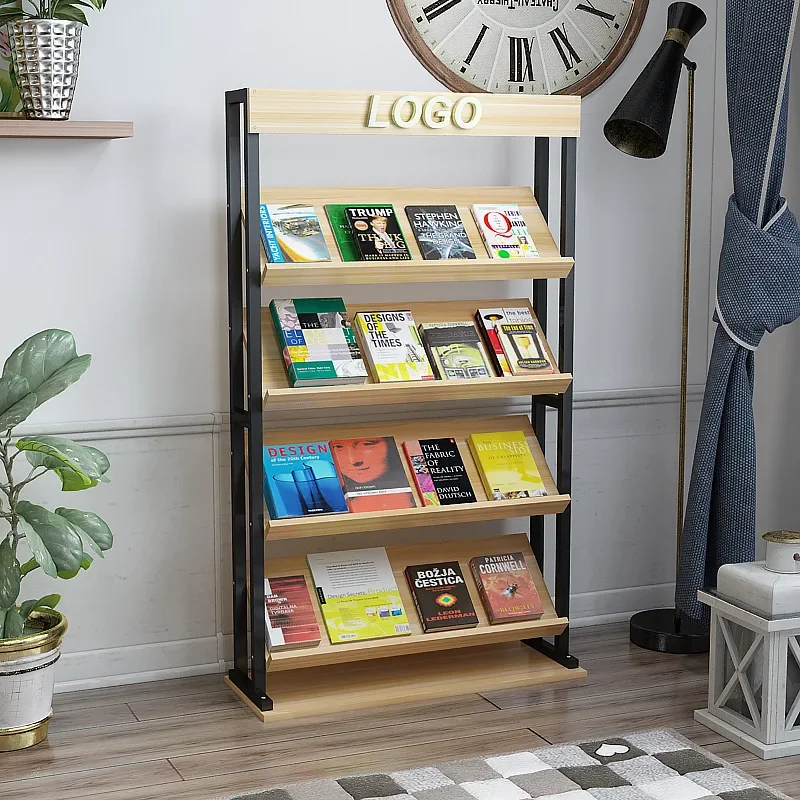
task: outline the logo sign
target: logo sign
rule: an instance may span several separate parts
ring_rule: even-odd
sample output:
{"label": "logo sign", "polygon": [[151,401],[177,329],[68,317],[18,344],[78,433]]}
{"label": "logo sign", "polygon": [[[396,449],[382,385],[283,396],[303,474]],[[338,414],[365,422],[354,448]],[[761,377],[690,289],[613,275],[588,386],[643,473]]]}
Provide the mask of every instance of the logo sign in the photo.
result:
{"label": "logo sign", "polygon": [[402,129],[411,129],[421,124],[430,129],[441,129],[452,126],[462,130],[474,129],[482,119],[483,109],[479,99],[469,96],[461,98],[454,103],[449,96],[437,95],[424,101],[413,95],[405,95],[397,99],[391,107],[388,119],[379,119],[380,95],[372,95],[370,99],[367,126],[371,128],[387,128],[392,125]]}

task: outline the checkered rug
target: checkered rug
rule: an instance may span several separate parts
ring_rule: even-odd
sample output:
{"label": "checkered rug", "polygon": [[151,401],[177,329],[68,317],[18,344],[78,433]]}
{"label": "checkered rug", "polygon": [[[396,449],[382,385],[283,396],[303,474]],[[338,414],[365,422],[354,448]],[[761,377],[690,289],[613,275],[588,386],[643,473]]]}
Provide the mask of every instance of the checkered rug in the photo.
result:
{"label": "checkered rug", "polygon": [[300,784],[237,797],[232,800],[441,800],[649,800],[789,800],[726,763],[707,753],[672,731],[658,730],[596,741],[550,747],[505,755],[450,762],[431,767]]}

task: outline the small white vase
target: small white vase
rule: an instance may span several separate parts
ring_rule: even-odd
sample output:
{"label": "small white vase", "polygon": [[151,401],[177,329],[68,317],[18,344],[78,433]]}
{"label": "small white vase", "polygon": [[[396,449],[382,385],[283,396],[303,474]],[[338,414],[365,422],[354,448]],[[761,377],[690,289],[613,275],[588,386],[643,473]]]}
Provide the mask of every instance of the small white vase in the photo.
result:
{"label": "small white vase", "polygon": [[784,574],[800,574],[800,532],[784,531],[767,532],[763,537],[766,543],[766,568],[773,572]]}

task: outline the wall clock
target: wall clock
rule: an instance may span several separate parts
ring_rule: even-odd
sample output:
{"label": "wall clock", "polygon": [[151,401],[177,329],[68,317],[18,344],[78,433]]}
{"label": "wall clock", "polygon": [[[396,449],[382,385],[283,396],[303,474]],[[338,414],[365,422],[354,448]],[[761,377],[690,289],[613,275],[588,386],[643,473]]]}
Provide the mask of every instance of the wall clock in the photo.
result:
{"label": "wall clock", "polygon": [[621,63],[638,35],[647,10],[648,0],[387,0],[392,17],[405,40],[420,62],[451,91],[470,92],[554,94],[561,93],[585,95],[599,86]]}

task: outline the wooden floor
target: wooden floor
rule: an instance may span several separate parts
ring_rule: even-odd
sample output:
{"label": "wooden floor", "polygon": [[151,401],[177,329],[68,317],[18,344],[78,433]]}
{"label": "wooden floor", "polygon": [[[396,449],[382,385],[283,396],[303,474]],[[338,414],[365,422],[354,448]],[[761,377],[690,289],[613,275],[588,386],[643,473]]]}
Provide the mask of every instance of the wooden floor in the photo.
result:
{"label": "wooden floor", "polygon": [[264,725],[236,703],[219,675],[57,695],[54,703],[55,715],[48,740],[36,749],[0,756],[0,796],[5,800],[89,798],[113,800],[201,800],[322,777],[339,777],[361,772],[400,770],[455,758],[484,756],[580,739],[608,736],[657,727],[671,727],[788,795],[800,800],[800,756],[765,763],[692,721],[693,710],[705,706],[707,666],[705,657],[665,657],[638,650],[628,643],[625,625],[576,630],[572,649],[591,673],[587,683],[578,686],[519,689],[402,706],[388,706],[382,710]]}

